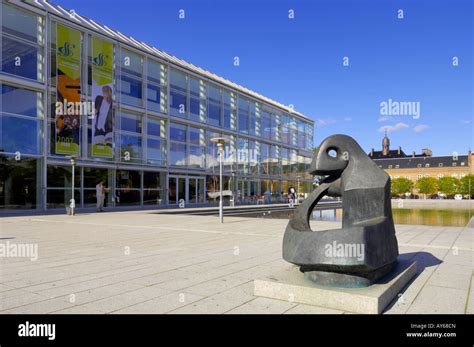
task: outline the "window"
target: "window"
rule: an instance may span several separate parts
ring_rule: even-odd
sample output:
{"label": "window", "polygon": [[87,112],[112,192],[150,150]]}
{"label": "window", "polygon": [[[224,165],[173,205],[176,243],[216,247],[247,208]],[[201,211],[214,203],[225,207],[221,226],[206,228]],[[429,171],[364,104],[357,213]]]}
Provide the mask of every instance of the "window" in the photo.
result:
{"label": "window", "polygon": [[122,112],[120,115],[119,128],[120,130],[118,135],[120,138],[120,144],[121,162],[141,162],[142,158],[142,116],[137,114]]}
{"label": "window", "polygon": [[204,163],[205,157],[205,133],[204,129],[201,129],[192,127],[188,127],[189,143],[189,153],[187,157],[187,162],[188,166],[196,168],[204,168],[205,162]]}
{"label": "window", "polygon": [[289,153],[289,149],[284,147],[282,147],[280,151],[281,162],[282,168],[282,175],[285,176],[289,176],[291,172],[291,170],[289,164],[289,157],[288,159]]}
{"label": "window", "polygon": [[252,102],[250,102],[249,107],[250,105],[249,122],[249,132],[251,135],[258,136],[260,135],[260,111],[258,103]]}
{"label": "window", "polygon": [[237,151],[238,173],[243,174],[248,174],[249,166],[249,140],[244,138],[238,138],[237,141]]}
{"label": "window", "polygon": [[32,158],[24,158],[18,162],[14,157],[0,155],[0,209],[32,209],[37,208],[41,203],[40,201],[41,195],[37,193],[41,191],[37,184],[41,169],[40,161]]}
{"label": "window", "polygon": [[258,174],[260,170],[259,166],[261,159],[261,147],[259,142],[257,141],[249,140],[248,144],[249,148],[249,173],[252,175],[258,175]]}
{"label": "window", "polygon": [[443,167],[443,163],[439,163],[438,165],[439,167]]}
{"label": "window", "polygon": [[167,111],[167,67],[164,65],[159,63],[152,60],[148,60],[147,65],[147,109],[155,112],[166,113]]}
{"label": "window", "polygon": [[262,137],[267,139],[271,139],[272,137],[272,129],[271,114],[268,112],[264,111],[262,114],[261,121],[261,129]]}
{"label": "window", "polygon": [[170,69],[170,115],[178,117],[186,117],[187,109],[187,101],[188,81],[188,77],[184,74],[174,69]]}
{"label": "window", "polygon": [[166,183],[166,173],[162,172],[143,172],[143,201],[144,205],[161,205],[165,203]]}
{"label": "window", "polygon": [[235,96],[232,92],[224,91],[222,95],[223,95],[224,110],[223,111],[224,121],[224,125],[223,123],[224,128],[234,130],[236,129],[236,103]]}
{"label": "window", "polygon": [[[64,208],[64,206],[69,204],[72,197],[71,193],[72,181],[72,171],[71,166],[64,166],[48,165],[47,170],[47,208]],[[81,178],[80,171],[76,169],[74,183],[75,186],[74,195],[76,206],[80,206],[80,198]]]}
{"label": "window", "polygon": [[422,164],[417,164],[417,168],[421,168],[422,166]]}
{"label": "window", "polygon": [[249,132],[249,101],[240,97],[238,99],[238,128],[239,132],[248,134]]}
{"label": "window", "polygon": [[116,203],[118,206],[141,205],[141,175],[140,171],[124,170],[116,170],[116,184],[115,189],[116,199]]}
{"label": "window", "polygon": [[43,33],[44,21],[43,17],[13,7],[2,2],[2,26],[1,39],[2,45],[1,49],[2,61],[1,71],[10,74],[29,79],[40,81],[44,81],[44,53],[44,40]]}
{"label": "window", "polygon": [[0,106],[0,152],[13,153],[19,152],[22,154],[41,154],[41,140],[42,124],[41,120],[44,116],[42,93],[32,91],[27,89],[19,88],[3,84],[1,85]]}
{"label": "window", "polygon": [[398,163],[396,166],[395,164],[395,168],[398,169],[399,167]]}
{"label": "window", "polygon": [[166,125],[165,121],[149,116],[147,123],[147,162],[150,164],[166,165]]}
{"label": "window", "polygon": [[454,167],[457,166],[457,162],[452,162],[452,166]]}
{"label": "window", "polygon": [[187,126],[182,124],[170,123],[170,164],[178,166],[188,166],[196,168],[204,168],[205,160],[205,130]]}
{"label": "window", "polygon": [[388,169],[392,169],[392,164],[390,164],[389,166],[388,164]]}
{"label": "window", "polygon": [[207,131],[206,137],[207,137],[206,163],[206,169],[207,167],[208,171],[217,173],[219,170],[218,152],[217,145],[215,142],[210,141],[212,138],[221,137],[221,134],[216,132],[211,131]]}
{"label": "window", "polygon": [[[83,196],[84,206],[96,206],[96,186],[101,179],[104,180],[104,186],[109,189],[113,188],[114,183],[112,179],[113,169],[99,168],[88,167],[84,167],[83,172],[83,183],[84,181]],[[112,203],[113,193],[114,192],[110,191],[105,193],[105,206]]]}
{"label": "window", "polygon": [[191,77],[189,79],[190,98],[189,101],[190,102],[189,107],[189,115],[190,119],[201,122],[206,122],[206,84],[201,80]]}
{"label": "window", "polygon": [[214,86],[210,85],[208,88],[208,115],[207,113],[208,124],[217,126],[221,126],[221,121],[222,99],[222,91],[218,88]]}
{"label": "window", "polygon": [[426,168],[429,168],[430,166],[429,162],[428,164],[427,162],[425,165]]}
{"label": "window", "polygon": [[126,104],[138,107],[143,107],[142,98],[142,87],[143,65],[143,57],[130,51],[121,49],[120,60],[121,71],[119,87],[120,87],[121,101]]}
{"label": "window", "polygon": [[261,143],[260,148],[260,173],[264,175],[269,175],[270,173],[270,164],[271,160],[270,153],[270,145],[269,145],[265,143]]}

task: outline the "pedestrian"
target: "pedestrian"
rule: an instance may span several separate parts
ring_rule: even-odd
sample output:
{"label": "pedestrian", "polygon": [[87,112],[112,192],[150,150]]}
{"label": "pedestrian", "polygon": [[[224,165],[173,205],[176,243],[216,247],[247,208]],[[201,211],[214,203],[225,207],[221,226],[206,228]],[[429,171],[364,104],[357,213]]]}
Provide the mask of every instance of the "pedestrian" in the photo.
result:
{"label": "pedestrian", "polygon": [[104,180],[102,179],[101,178],[96,186],[96,201],[97,199],[96,210],[98,212],[103,212],[104,202],[105,198],[105,194],[107,190],[104,185]]}

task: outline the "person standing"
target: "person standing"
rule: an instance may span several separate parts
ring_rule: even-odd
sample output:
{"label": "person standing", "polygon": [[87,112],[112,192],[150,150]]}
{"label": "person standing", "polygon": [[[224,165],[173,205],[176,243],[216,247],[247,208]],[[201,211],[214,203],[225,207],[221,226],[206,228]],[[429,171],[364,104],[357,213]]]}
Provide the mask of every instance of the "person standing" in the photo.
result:
{"label": "person standing", "polygon": [[96,211],[99,212],[103,212],[104,201],[105,199],[105,194],[106,190],[104,186],[104,181],[105,180],[101,179],[96,186],[96,201],[97,199],[96,207]]}

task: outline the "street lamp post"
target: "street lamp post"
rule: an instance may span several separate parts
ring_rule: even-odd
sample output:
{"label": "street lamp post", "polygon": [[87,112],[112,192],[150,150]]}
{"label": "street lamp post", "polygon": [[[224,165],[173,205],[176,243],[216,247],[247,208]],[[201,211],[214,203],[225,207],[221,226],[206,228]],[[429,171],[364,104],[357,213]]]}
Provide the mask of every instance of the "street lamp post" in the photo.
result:
{"label": "street lamp post", "polygon": [[224,150],[224,146],[227,139],[223,137],[217,137],[215,138],[211,138],[210,141],[216,143],[219,155],[220,179],[220,190],[219,209],[219,213],[220,223],[223,223],[223,158],[222,158]]}
{"label": "street lamp post", "polygon": [[75,214],[75,200],[74,196],[75,184],[74,186],[75,180],[75,168],[77,157],[75,156],[69,156],[67,157],[68,159],[69,157],[72,168],[72,178],[71,189],[72,187],[71,193],[70,206],[71,212],[71,216],[74,216]]}

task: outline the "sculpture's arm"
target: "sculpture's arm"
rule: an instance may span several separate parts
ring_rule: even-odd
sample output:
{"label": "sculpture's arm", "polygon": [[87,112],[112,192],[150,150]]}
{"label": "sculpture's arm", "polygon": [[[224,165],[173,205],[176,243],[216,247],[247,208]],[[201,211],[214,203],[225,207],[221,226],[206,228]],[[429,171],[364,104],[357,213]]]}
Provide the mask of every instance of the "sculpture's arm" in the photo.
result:
{"label": "sculpture's arm", "polygon": [[341,178],[338,178],[338,179],[331,183],[331,184],[328,190],[327,195],[332,196],[340,197],[342,193],[341,192]]}

